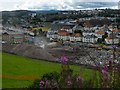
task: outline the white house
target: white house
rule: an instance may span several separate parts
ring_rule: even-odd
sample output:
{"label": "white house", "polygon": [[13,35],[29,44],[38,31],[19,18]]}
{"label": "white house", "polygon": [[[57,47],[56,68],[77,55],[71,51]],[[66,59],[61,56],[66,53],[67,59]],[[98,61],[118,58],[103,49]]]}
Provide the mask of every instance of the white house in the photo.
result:
{"label": "white house", "polygon": [[76,33],[74,37],[75,41],[82,41],[82,39],[80,33]]}
{"label": "white house", "polygon": [[95,34],[94,30],[85,30],[82,32],[83,36],[90,35],[94,35]]}
{"label": "white house", "polygon": [[47,38],[57,39],[58,37],[58,36],[57,32],[53,31],[48,31],[46,37],[47,35]]}
{"label": "white house", "polygon": [[66,25],[62,27],[61,30],[67,31],[69,33],[73,33],[73,29],[74,25]]}
{"label": "white house", "polygon": [[110,37],[112,36],[105,38],[106,45],[107,44],[118,44],[119,42],[119,38],[115,37]]}
{"label": "white house", "polygon": [[47,38],[54,38],[54,32],[47,32]]}
{"label": "white house", "polygon": [[89,43],[96,43],[98,39],[95,35],[86,35],[88,36],[83,36],[82,41],[82,42]]}
{"label": "white house", "polygon": [[112,30],[113,34],[115,34],[116,37],[120,38],[120,29],[114,29]]}
{"label": "white house", "polygon": [[58,31],[58,39],[62,40],[66,41],[64,40],[69,40],[69,36],[70,37],[68,32],[63,30],[59,30],[61,31]]}
{"label": "white house", "polygon": [[98,38],[102,38],[103,35],[105,35],[105,31],[99,31],[95,32],[95,34]]}
{"label": "white house", "polygon": [[70,37],[70,41],[75,41],[75,37],[73,35],[71,36]]}
{"label": "white house", "polygon": [[70,41],[82,41],[82,37],[81,37],[80,33],[76,33],[69,37],[70,39]]}

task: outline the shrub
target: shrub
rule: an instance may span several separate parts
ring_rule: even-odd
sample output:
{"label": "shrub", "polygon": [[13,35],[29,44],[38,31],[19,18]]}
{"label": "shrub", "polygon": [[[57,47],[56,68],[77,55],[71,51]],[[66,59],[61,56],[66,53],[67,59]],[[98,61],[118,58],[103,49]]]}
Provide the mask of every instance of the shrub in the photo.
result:
{"label": "shrub", "polygon": [[30,88],[51,88],[51,89],[55,88],[59,89],[66,88],[119,88],[120,90],[120,64],[118,63],[113,62],[110,60],[108,64],[102,65],[104,66],[99,67],[99,69],[95,70],[94,69],[93,77],[92,75],[91,79],[85,80],[78,74],[73,76],[73,70],[71,70],[68,63],[69,61],[68,57],[65,56],[60,58],[61,62],[61,73],[54,72],[50,73],[48,73],[44,74],[40,80],[35,80],[33,84],[33,85],[30,86]]}

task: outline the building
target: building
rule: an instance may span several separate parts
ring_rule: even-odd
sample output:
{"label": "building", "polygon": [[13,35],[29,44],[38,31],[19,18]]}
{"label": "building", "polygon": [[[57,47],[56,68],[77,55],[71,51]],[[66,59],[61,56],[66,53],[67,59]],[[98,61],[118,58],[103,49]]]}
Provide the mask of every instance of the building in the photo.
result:
{"label": "building", "polygon": [[106,34],[105,33],[104,31],[98,31],[94,34],[99,38],[103,38],[101,37]]}
{"label": "building", "polygon": [[61,30],[64,30],[70,33],[74,32],[73,31],[73,29],[74,25],[66,25],[62,27]]}
{"label": "building", "polygon": [[81,34],[79,33],[75,33],[74,37],[75,41],[82,41]]}
{"label": "building", "polygon": [[105,39],[106,44],[118,44],[119,42],[119,38],[110,36],[106,38]]}
{"label": "building", "polygon": [[82,42],[87,43],[96,43],[98,39],[95,35],[86,35],[88,36],[84,36],[83,35]]}
{"label": "building", "polygon": [[58,39],[61,40],[65,40],[63,41],[69,40],[69,33],[68,32],[64,30],[60,30],[59,32],[58,30]]}
{"label": "building", "polygon": [[80,33],[76,33],[74,34],[69,37],[70,41],[82,41],[82,38]]}
{"label": "building", "polygon": [[96,34],[95,33],[95,31],[93,30],[85,30],[82,32],[83,36],[90,35]]}
{"label": "building", "polygon": [[34,37],[30,36],[24,36],[24,42],[29,43],[29,44],[34,43]]}
{"label": "building", "polygon": [[24,35],[18,34],[14,34],[16,35],[11,35],[11,36],[12,41],[11,39],[12,43],[16,44],[20,44],[24,42]]}
{"label": "building", "polygon": [[58,37],[57,33],[56,33],[53,31],[48,31],[47,34],[47,38],[53,38],[53,39]]}

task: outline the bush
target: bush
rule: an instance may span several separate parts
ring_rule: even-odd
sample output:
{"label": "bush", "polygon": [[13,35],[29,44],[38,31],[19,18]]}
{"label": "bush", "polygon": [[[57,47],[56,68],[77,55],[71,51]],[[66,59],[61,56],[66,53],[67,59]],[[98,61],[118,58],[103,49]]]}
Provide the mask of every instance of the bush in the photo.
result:
{"label": "bush", "polygon": [[48,73],[44,74],[40,80],[35,80],[33,84],[33,85],[30,86],[30,88],[51,88],[51,89],[55,88],[59,89],[66,88],[119,88],[120,90],[120,64],[118,63],[113,62],[115,63],[113,63],[110,59],[109,63],[104,65],[97,70],[96,71],[96,66],[93,74],[93,75],[90,80],[85,80],[78,74],[73,76],[73,70],[70,69],[68,62],[69,61],[67,57],[63,57],[59,58],[61,59],[61,73],[54,72],[50,73]]}

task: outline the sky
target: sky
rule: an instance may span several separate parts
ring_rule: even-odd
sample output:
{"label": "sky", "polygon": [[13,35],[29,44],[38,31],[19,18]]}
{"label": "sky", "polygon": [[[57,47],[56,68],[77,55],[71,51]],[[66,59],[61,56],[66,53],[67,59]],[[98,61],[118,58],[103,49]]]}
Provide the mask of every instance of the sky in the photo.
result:
{"label": "sky", "polygon": [[5,11],[5,10],[9,11],[14,10],[73,10],[88,9],[103,8],[108,8],[117,9],[118,7],[117,2],[120,0],[10,0],[12,1],[8,0],[0,0],[0,11]]}

